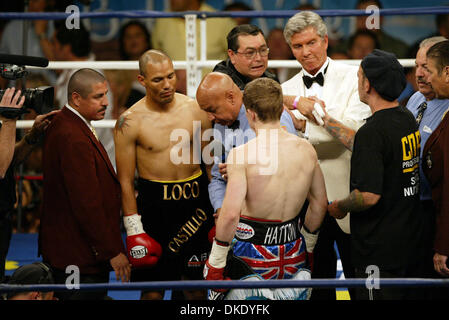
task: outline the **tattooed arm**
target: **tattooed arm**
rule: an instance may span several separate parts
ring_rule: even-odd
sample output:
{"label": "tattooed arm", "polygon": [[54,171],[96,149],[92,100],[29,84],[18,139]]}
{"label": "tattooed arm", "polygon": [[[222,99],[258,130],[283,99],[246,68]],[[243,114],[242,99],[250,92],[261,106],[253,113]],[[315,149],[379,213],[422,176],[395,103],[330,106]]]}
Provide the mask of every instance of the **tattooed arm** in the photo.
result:
{"label": "tattooed arm", "polygon": [[134,180],[136,165],[136,144],[139,127],[135,120],[132,119],[132,116],[128,110],[122,114],[117,121],[114,130],[114,136],[116,160],[117,171],[117,175],[121,185],[122,197],[122,206],[124,215],[128,215],[137,213],[137,206],[134,187]]}
{"label": "tattooed arm", "polygon": [[356,131],[346,126],[342,123],[325,113],[325,117],[323,119],[324,123],[324,127],[333,137],[337,139],[348,149],[352,152],[353,150],[354,139]]}
{"label": "tattooed arm", "polygon": [[355,188],[347,197],[341,200],[336,200],[332,202],[328,205],[328,210],[330,215],[338,219],[342,219],[346,216],[348,212],[357,212],[366,210],[375,205],[379,200],[381,196],[370,192],[362,192]]}
{"label": "tattooed arm", "polygon": [[335,139],[339,140],[348,150],[353,151],[354,138],[356,133],[356,131],[339,121],[332,117],[327,113],[324,101],[321,100],[315,97],[308,97],[321,105],[325,114],[323,118],[324,125],[323,125],[327,132],[332,135]]}

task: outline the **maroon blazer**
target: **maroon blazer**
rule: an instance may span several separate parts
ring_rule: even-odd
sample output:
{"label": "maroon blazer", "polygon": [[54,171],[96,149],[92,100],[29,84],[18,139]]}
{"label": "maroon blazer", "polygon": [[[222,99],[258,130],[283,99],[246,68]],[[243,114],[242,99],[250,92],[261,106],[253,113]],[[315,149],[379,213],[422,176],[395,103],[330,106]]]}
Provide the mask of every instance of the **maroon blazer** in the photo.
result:
{"label": "maroon blazer", "polygon": [[82,273],[90,274],[110,270],[109,260],[121,252],[125,252],[120,230],[121,191],[119,182],[105,150],[82,119],[65,107],[54,117],[46,132],[43,149],[43,171],[44,177],[42,215],[39,236],[39,254],[53,267],[64,271],[67,265],[77,265]]}
{"label": "maroon blazer", "polygon": [[423,170],[430,183],[432,190],[432,197],[436,210],[436,232],[434,244],[434,248],[437,253],[444,255],[449,256],[449,115],[446,115],[428,139],[423,150]]}

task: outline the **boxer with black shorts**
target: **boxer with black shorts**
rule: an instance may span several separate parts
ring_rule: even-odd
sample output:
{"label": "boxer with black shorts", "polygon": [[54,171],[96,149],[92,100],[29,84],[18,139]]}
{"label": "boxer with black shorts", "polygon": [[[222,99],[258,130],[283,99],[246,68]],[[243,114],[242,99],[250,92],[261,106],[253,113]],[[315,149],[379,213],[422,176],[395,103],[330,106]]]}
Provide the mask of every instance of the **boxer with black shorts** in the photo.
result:
{"label": "boxer with black shorts", "polygon": [[[147,95],[122,114],[117,121],[114,131],[116,150],[117,173],[122,187],[122,206],[124,214],[124,225],[127,232],[127,251],[132,266],[131,281],[198,279],[211,244],[208,240],[208,234],[214,224],[213,211],[209,202],[207,190],[209,170],[202,165],[197,153],[202,151],[205,143],[197,145],[194,137],[202,136],[204,130],[212,128],[205,112],[201,110],[195,100],[175,92],[176,78],[172,62],[168,56],[158,50],[149,50],[142,55],[139,61],[139,71],[138,80],[146,90]],[[163,299],[163,292],[156,291],[142,292],[141,299]],[[205,290],[200,290],[195,292],[184,291],[185,298],[205,299]],[[138,197],[136,201],[134,184],[136,168],[138,173]]]}
{"label": "boxer with black shorts", "polygon": [[162,246],[162,255],[158,262],[150,272],[145,269],[135,269],[132,274],[131,281],[157,281],[180,280],[184,277],[190,279],[202,279],[202,268],[210,250],[210,242],[206,240],[209,232],[214,225],[214,221],[210,214],[213,210],[208,198],[207,175],[200,171],[191,177],[183,180],[171,181],[146,180],[141,178],[137,179],[137,187],[139,194],[137,198],[138,211],[142,216],[142,224],[145,231]]}

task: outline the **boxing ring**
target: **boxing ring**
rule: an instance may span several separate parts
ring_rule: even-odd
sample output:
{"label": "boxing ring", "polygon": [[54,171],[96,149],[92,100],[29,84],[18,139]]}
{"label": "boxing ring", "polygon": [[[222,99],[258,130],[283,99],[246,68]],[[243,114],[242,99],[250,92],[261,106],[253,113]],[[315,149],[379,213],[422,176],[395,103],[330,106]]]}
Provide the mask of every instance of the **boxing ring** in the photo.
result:
{"label": "boxing ring", "polygon": [[[222,289],[249,288],[344,288],[365,287],[374,280],[381,287],[449,287],[449,279],[394,279],[367,279],[327,279],[299,280],[268,280],[255,282],[251,281],[232,280],[226,281],[169,281],[122,283],[116,282],[92,284],[79,284],[78,290],[112,290],[117,291],[159,289],[174,290],[218,288]],[[220,60],[207,60],[206,51],[206,19],[221,17],[240,17],[289,18],[298,11],[269,11],[215,12],[182,12],[174,13],[150,11],[122,11],[120,12],[111,12],[79,13],[79,19],[110,18],[131,18],[135,19],[184,17],[186,21],[186,61],[173,61],[175,70],[183,69],[187,70],[187,95],[195,98],[195,93],[201,79],[201,68],[213,68]],[[60,61],[50,61],[47,68],[52,70],[90,68],[105,70],[138,70],[138,61],[88,61],[84,62]],[[384,9],[379,10],[379,15],[429,15],[449,13],[449,6]],[[36,20],[40,19],[53,20],[66,19],[71,15],[67,13],[35,13],[1,12],[0,19]],[[68,289],[66,285],[16,285],[0,284],[0,293],[8,292],[41,291],[59,291]],[[315,10],[323,17],[332,17],[341,16],[345,17],[369,15],[365,10]],[[269,60],[268,68],[297,68],[301,65],[295,60]],[[92,121],[93,126],[97,128],[114,128],[115,120]],[[200,33],[201,37],[200,57],[197,57],[196,26],[196,19],[200,19]],[[31,128],[33,120],[28,121],[22,120],[17,122],[17,129]],[[399,59],[400,63],[405,67],[413,67],[416,59]],[[339,60],[352,65],[359,65],[361,60]],[[40,179],[40,177],[28,176],[23,176],[18,179]],[[31,70],[38,67],[28,67]]]}

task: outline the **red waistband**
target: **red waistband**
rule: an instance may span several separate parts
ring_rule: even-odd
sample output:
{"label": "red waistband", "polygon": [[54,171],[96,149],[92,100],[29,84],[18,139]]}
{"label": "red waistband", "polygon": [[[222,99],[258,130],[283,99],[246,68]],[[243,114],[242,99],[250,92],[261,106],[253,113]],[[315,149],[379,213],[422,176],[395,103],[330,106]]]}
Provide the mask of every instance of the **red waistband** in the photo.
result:
{"label": "red waistband", "polygon": [[243,215],[241,215],[241,218],[254,221],[261,222],[272,222],[279,223],[283,221],[280,220],[273,220],[257,218],[247,216]]}

